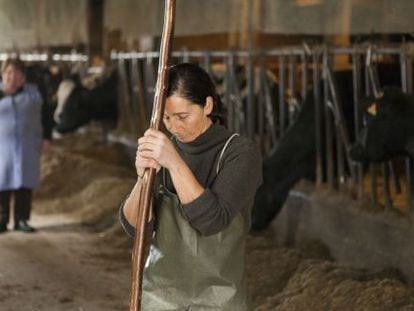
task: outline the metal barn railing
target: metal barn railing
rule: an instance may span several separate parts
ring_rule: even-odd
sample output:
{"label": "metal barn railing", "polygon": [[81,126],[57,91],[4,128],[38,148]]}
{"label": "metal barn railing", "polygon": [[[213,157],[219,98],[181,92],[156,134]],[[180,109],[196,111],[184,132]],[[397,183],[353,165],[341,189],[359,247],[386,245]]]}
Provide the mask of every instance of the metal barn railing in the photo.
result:
{"label": "metal barn railing", "polygon": [[86,76],[89,65],[89,57],[85,54],[74,51],[70,53],[56,53],[34,52],[26,52],[21,51],[17,52],[0,52],[0,63],[4,61],[9,58],[19,58],[23,61],[28,64],[36,64],[55,65],[59,67],[62,72],[62,78],[68,77],[72,72],[75,67],[77,72],[81,78],[82,77]]}
{"label": "metal barn railing", "polygon": [[[268,154],[295,121],[297,113],[306,97],[311,96],[315,103],[315,120],[317,125],[315,130],[316,152],[316,186],[324,185],[341,190],[348,190],[350,184],[357,189],[357,197],[361,198],[363,194],[363,169],[361,164],[352,163],[347,152],[350,142],[358,136],[364,124],[361,108],[360,98],[364,95],[375,95],[381,88],[376,67],[384,62],[386,58],[392,58],[399,67],[399,84],[404,92],[411,93],[413,89],[412,72],[412,54],[407,46],[389,47],[378,47],[370,45],[362,45],[341,48],[324,46],[310,47],[306,45],[254,52],[240,51],[173,51],[172,62],[194,62],[200,64],[212,76],[216,83],[228,112],[228,128],[255,139],[261,146],[264,154]],[[120,76],[122,93],[121,123],[132,137],[137,137],[146,127],[152,108],[157,64],[159,56],[159,52],[112,52],[111,59],[118,67]],[[334,59],[339,56],[347,57],[352,81],[351,96],[354,112],[351,124],[344,119],[343,111],[350,103],[343,100],[338,93],[338,86],[335,80]],[[399,180],[394,168],[394,161],[389,161],[381,165],[384,178],[383,192],[385,204],[389,209],[392,205],[390,186],[391,179],[397,194],[400,189]],[[414,209],[413,194],[413,163],[408,157],[405,161],[405,174],[407,194],[406,203],[410,211]],[[373,207],[378,205],[378,165],[370,164],[371,186],[370,194]]]}

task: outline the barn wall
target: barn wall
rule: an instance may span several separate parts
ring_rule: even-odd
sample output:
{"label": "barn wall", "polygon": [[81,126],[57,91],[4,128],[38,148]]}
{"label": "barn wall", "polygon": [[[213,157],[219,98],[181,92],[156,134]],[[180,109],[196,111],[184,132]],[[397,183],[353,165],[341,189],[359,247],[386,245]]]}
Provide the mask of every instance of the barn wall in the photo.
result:
{"label": "barn wall", "polygon": [[[205,1],[195,0],[178,0],[176,6],[176,12],[175,35],[182,35],[207,34],[216,33],[221,33],[235,30],[234,20],[239,20],[238,12],[241,0],[230,0],[226,1],[218,0],[211,0]],[[164,10],[164,0],[107,0],[105,3],[105,24],[108,30],[117,29],[121,29],[126,36],[143,36],[148,35],[153,36],[157,36],[161,34]]]}
{"label": "barn wall", "polygon": [[[211,0],[205,1],[195,0],[178,0],[176,7],[175,37],[211,34],[221,34],[235,31],[239,29],[240,17],[240,2],[246,1],[234,0]],[[127,46],[134,46],[136,40],[148,37],[158,37],[161,35],[165,1],[161,0],[109,0],[105,1],[104,22],[107,33],[111,33],[117,30],[121,32],[122,39],[126,41]]]}
{"label": "barn wall", "polygon": [[[408,0],[386,0],[382,1],[370,0],[346,0],[342,1],[312,0],[279,1],[271,0],[182,0],[177,1],[176,28],[176,37],[236,33],[239,38],[230,42],[230,46],[237,40],[236,45],[241,46],[246,45],[247,35],[250,30],[254,34],[338,35],[336,34],[358,34],[414,32],[414,20],[410,17],[414,9],[414,1]],[[164,4],[163,0],[107,0],[105,4],[105,25],[108,32],[119,31],[129,46],[136,40],[147,37],[158,37],[161,33]]]}
{"label": "barn wall", "polygon": [[414,228],[409,218],[403,217],[396,212],[372,207],[369,201],[357,201],[344,194],[320,189],[316,190],[314,186],[303,182],[292,191],[280,214],[273,222],[271,227],[279,241],[286,244],[293,244],[304,239],[314,239],[319,240],[329,247],[332,257],[336,260],[345,265],[368,269],[372,271],[380,271],[386,269],[392,269],[398,271],[406,278],[409,283],[414,284],[414,250],[412,246],[414,239]]}
{"label": "barn wall", "polygon": [[73,0],[69,1],[65,0],[1,0],[0,5],[0,49],[4,50],[9,49],[31,49],[39,47],[68,45],[74,46],[87,43],[87,21],[86,17],[87,7],[87,0]]}
{"label": "barn wall", "polygon": [[358,34],[386,33],[410,32],[414,31],[414,21],[411,16],[414,11],[414,1],[408,0],[385,0],[381,1],[371,0],[355,0],[307,1],[303,0],[289,1],[285,1],[263,0],[262,18],[262,22],[260,30],[266,33],[276,33],[295,34],[299,33],[308,34],[339,34],[343,33]]}

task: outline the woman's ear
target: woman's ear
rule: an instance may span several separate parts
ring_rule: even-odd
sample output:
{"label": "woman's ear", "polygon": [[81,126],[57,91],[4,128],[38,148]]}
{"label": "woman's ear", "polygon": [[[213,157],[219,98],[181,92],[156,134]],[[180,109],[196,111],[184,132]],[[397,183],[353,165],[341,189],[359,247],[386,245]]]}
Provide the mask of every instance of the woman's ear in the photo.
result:
{"label": "woman's ear", "polygon": [[211,113],[213,109],[214,103],[212,96],[207,96],[206,101],[204,108],[204,114],[207,116],[209,116]]}

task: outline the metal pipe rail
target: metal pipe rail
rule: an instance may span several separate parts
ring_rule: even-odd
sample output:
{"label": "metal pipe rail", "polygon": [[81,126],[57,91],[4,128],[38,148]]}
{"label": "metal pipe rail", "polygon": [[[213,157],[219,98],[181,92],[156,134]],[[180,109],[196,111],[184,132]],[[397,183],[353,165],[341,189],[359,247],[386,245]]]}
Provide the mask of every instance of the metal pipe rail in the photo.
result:
{"label": "metal pipe rail", "polygon": [[[310,47],[305,44],[301,46],[291,46],[273,49],[248,51],[243,50],[197,51],[182,50],[172,52],[172,58],[181,61],[197,61],[211,74],[213,61],[222,65],[225,69],[219,82],[227,88],[222,95],[225,104],[230,112],[229,118],[231,130],[237,130],[259,141],[265,155],[274,146],[294,120],[289,103],[303,101],[308,96],[314,99],[316,124],[320,124],[323,116],[326,120],[323,137],[321,127],[316,126],[316,166],[317,186],[327,182],[326,175],[331,188],[342,188],[347,178],[357,186],[357,197],[361,198],[363,193],[362,178],[362,166],[357,164],[351,171],[355,169],[353,178],[344,174],[345,166],[352,166],[347,156],[343,154],[347,149],[343,132],[351,129],[337,128],[331,123],[335,118],[328,106],[346,105],[337,96],[335,82],[332,74],[326,77],[327,73],[333,72],[332,65],[334,56],[349,56],[349,69],[352,73],[352,98],[354,102],[354,132],[356,138],[364,124],[359,101],[361,95],[379,94],[381,87],[379,83],[375,67],[384,55],[400,60],[402,90],[409,93],[413,91],[412,71],[413,45],[405,44],[398,46],[383,46],[363,44],[346,47],[334,47],[323,45]],[[151,75],[159,57],[159,52],[120,52],[112,51],[110,57],[112,61],[122,63],[139,71],[130,89],[137,90],[135,95],[148,100],[153,94],[153,79]],[[410,210],[414,210],[414,177],[412,161],[406,160],[407,200]],[[266,72],[270,63],[277,79],[276,84],[278,95],[271,95],[271,86],[267,79]],[[372,168],[373,173],[371,195],[373,205],[377,206],[378,197],[377,195],[376,176],[378,169]],[[383,164],[383,173],[386,183],[397,178],[393,173],[391,163]],[[330,143],[331,137],[339,138],[334,151],[331,146],[322,154],[322,144]],[[239,82],[240,75],[244,75],[247,96],[242,100]],[[392,205],[388,186],[384,186],[384,200],[387,205]],[[245,70],[241,73],[236,71],[236,66],[244,66]],[[297,94],[301,100],[287,98]],[[259,68],[259,74],[255,76],[255,69]],[[339,172],[338,176],[333,176],[334,171]]]}
{"label": "metal pipe rail", "polygon": [[[373,46],[363,45],[359,45],[351,47],[333,47],[317,46],[310,48],[306,46],[296,46],[262,50],[254,50],[250,52],[246,50],[223,50],[191,51],[187,50],[175,51],[172,52],[172,57],[179,58],[189,57],[198,58],[202,58],[208,53],[210,57],[225,57],[231,54],[237,57],[258,57],[262,55],[271,56],[301,56],[305,55],[309,56],[315,53],[319,53],[325,49],[326,49],[328,54],[355,54],[364,55],[367,53],[367,49]],[[132,59],[159,58],[159,52],[155,51],[141,52],[133,51],[129,52],[113,51],[110,54],[110,60],[125,59]],[[403,51],[409,54],[414,54],[414,49],[411,49],[411,44],[404,44],[406,45],[391,47],[375,47],[376,54],[389,55],[399,55]]]}
{"label": "metal pipe rail", "polygon": [[30,52],[31,53],[23,52],[20,53],[16,52],[8,53],[4,52],[0,54],[0,61],[4,61],[9,58],[19,58],[24,61],[33,62],[46,62],[50,61],[77,62],[88,62],[90,58],[86,55],[81,53],[70,53],[62,54],[56,53],[50,54],[46,53]]}

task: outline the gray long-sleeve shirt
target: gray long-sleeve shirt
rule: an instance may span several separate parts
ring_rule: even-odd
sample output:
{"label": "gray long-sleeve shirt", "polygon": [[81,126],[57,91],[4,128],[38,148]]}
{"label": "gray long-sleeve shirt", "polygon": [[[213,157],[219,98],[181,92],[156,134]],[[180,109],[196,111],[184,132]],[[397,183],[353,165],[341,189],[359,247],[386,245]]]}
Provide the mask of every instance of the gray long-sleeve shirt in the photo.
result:
{"label": "gray long-sleeve shirt", "polygon": [[[203,235],[211,235],[219,232],[228,227],[236,214],[240,212],[250,224],[250,209],[254,200],[255,193],[262,180],[262,159],[257,145],[249,139],[241,136],[234,137],[228,145],[220,161],[218,175],[216,171],[220,154],[226,142],[232,133],[220,125],[215,124],[191,143],[181,143],[174,139],[173,143],[181,156],[205,190],[198,198],[182,207],[185,215],[191,226]],[[126,220],[121,205],[120,214],[120,221],[127,233],[134,235],[134,229]],[[166,174],[166,188],[175,193],[173,184],[168,174]],[[157,178],[162,178],[162,174],[158,174]]]}

